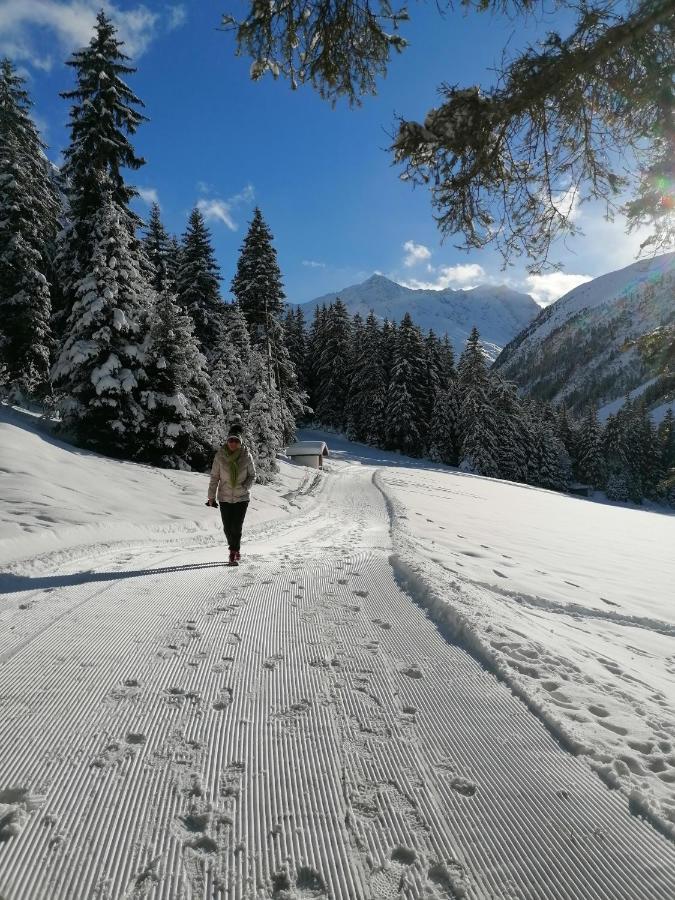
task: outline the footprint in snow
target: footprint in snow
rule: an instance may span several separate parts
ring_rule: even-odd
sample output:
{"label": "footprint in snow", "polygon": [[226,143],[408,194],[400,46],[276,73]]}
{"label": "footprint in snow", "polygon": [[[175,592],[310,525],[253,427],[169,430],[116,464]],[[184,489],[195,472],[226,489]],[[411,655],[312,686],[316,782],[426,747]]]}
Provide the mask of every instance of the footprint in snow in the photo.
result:
{"label": "footprint in snow", "polygon": [[417,665],[413,665],[401,670],[401,673],[413,679],[421,679],[424,677],[422,671]]}
{"label": "footprint in snow", "polygon": [[461,776],[454,776],[450,783],[450,787],[456,792],[464,796],[474,796],[478,788],[476,783],[468,779]]}
{"label": "footprint in snow", "polygon": [[494,574],[504,579],[508,579],[508,576],[499,570],[495,569],[493,569]]}

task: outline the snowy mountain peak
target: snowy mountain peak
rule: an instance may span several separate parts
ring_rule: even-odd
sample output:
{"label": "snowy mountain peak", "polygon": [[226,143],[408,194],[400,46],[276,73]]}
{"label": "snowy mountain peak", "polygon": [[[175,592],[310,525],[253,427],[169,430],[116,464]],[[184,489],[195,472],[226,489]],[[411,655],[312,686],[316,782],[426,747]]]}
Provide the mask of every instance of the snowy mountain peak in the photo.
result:
{"label": "snowy mountain peak", "polygon": [[443,290],[413,289],[399,284],[380,274],[374,274],[363,282],[322,296],[301,305],[307,319],[311,321],[315,308],[331,304],[338,298],[344,303],[351,315],[358,313],[365,319],[372,309],[378,318],[400,322],[407,311],[425,333],[432,329],[439,336],[447,335],[457,353],[461,352],[473,326],[478,328],[485,350],[491,359],[495,359],[501,349],[535,318],[540,308],[530,296],[503,286],[482,285],[468,290],[455,290],[448,288]]}
{"label": "snowy mountain peak", "polygon": [[564,403],[577,413],[590,405],[599,406],[601,419],[616,409],[626,395],[642,395],[658,419],[675,395],[675,375],[671,350],[675,339],[675,252],[637,262],[578,286],[547,308],[505,348],[495,364],[501,372],[529,393],[546,400]]}

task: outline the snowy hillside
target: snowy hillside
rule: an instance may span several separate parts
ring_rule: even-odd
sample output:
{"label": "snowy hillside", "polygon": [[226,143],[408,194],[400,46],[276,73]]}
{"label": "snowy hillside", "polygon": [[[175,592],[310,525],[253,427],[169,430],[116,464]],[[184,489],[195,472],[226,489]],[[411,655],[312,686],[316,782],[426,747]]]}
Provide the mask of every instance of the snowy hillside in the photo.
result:
{"label": "snowy hillside", "polygon": [[460,353],[473,326],[478,328],[486,352],[492,360],[506,344],[533,320],[540,308],[531,297],[502,286],[479,286],[470,290],[413,290],[398,284],[380,275],[374,275],[361,284],[348,287],[341,291],[325,295],[301,306],[307,320],[311,321],[316,306],[328,305],[339,297],[352,315],[358,313],[365,319],[372,308],[379,318],[399,322],[408,311],[416,324],[425,332],[432,328],[441,338],[446,332],[456,352]]}
{"label": "snowy hillside", "polygon": [[506,377],[537,397],[552,401],[563,401],[578,413],[588,404],[605,407],[605,417],[627,393],[643,394],[650,408],[662,415],[675,398],[675,252],[637,263],[579,286],[540,313],[538,317],[504,349],[495,366]]}
{"label": "snowy hillside", "polygon": [[277,486],[254,489],[240,569],[226,569],[216,513],[203,507],[205,476],[116,462],[60,444],[14,415],[1,422],[0,653],[0,895],[5,900],[173,900],[180,897],[249,900],[422,900],[531,898],[535,900],[671,900],[675,869],[675,797],[675,619],[673,611],[675,516],[581,500],[533,488],[477,477],[327,436],[331,452],[324,473],[285,466]]}

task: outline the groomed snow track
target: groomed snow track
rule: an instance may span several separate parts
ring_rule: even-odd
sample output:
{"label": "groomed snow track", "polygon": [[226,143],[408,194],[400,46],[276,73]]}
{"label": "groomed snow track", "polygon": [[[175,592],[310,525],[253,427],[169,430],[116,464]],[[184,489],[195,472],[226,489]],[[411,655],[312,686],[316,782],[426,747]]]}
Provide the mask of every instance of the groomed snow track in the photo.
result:
{"label": "groomed snow track", "polygon": [[675,893],[675,846],[627,810],[626,797],[607,789],[584,762],[565,752],[519,700],[460,647],[447,643],[421,609],[397,587],[388,560],[391,549],[387,511],[366,467],[349,467],[325,478],[314,510],[300,515],[271,538],[246,547],[246,563],[235,570],[222,568],[223,548],[145,549],[91,561],[92,574],[65,570],[6,594],[0,607],[0,897],[4,900],[110,900],[195,898],[380,900],[386,898],[493,898],[497,900],[671,900]]}

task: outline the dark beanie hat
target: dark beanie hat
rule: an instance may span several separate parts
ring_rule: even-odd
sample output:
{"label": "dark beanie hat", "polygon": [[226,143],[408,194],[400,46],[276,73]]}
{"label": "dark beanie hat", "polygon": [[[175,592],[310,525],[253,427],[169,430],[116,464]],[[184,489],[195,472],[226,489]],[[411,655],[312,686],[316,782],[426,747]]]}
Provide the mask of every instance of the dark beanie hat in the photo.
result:
{"label": "dark beanie hat", "polygon": [[241,442],[243,429],[241,424],[237,423],[233,423],[228,430],[227,437],[237,437]]}

